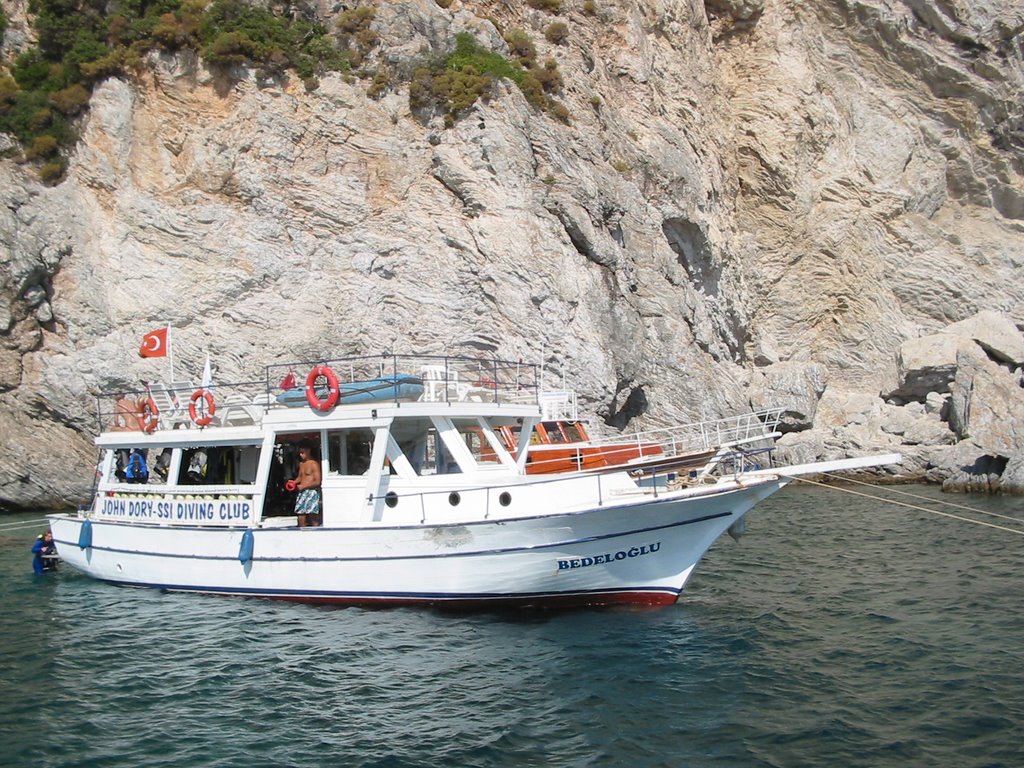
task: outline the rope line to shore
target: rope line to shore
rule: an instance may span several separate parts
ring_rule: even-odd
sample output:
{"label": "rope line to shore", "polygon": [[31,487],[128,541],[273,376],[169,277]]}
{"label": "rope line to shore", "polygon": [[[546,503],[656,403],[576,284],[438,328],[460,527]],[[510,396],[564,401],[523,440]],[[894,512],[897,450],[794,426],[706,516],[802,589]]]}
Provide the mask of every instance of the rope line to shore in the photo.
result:
{"label": "rope line to shore", "polygon": [[982,526],[1020,535],[1024,535],[1024,530],[1017,529],[965,517],[887,498],[848,489],[840,488],[834,485],[811,480],[803,477],[780,474],[780,476],[791,480],[818,486],[892,505],[899,506]]}
{"label": "rope line to shore", "polygon": [[[976,514],[989,516],[1024,524],[1024,519],[978,509],[965,505],[940,499],[934,499],[904,491],[900,491],[891,486],[885,486],[887,492],[909,497],[920,501],[936,503]],[[867,482],[824,472],[824,475],[846,483],[857,484],[877,488],[881,486]]]}
{"label": "rope line to shore", "polygon": [[19,526],[16,526],[0,529],[0,535],[3,535],[9,532],[18,532],[30,529],[40,530],[40,525],[36,522],[31,524],[23,524]]}
{"label": "rope line to shore", "polygon": [[16,521],[12,521],[0,523],[0,531],[10,529],[14,530],[31,525],[36,525],[47,522],[47,518],[41,518],[39,519]]}

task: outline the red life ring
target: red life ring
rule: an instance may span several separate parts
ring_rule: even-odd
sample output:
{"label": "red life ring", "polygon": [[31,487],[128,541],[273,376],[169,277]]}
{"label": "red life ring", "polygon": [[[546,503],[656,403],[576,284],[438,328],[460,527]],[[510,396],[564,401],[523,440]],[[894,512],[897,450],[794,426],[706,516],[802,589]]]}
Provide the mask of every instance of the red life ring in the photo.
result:
{"label": "red life ring", "polygon": [[[305,392],[308,403],[313,409],[323,412],[331,410],[337,403],[340,397],[339,383],[337,377],[330,367],[321,365],[313,368],[307,377]],[[321,376],[327,379],[329,389],[326,397],[322,401],[316,392],[316,382]]]}
{"label": "red life ring", "polygon": [[149,396],[142,404],[138,417],[139,428],[146,433],[152,433],[157,428],[159,420],[159,410],[153,398]]}
{"label": "red life ring", "polygon": [[[195,424],[200,427],[205,427],[211,423],[216,410],[216,406],[214,397],[210,391],[205,389],[198,389],[191,395],[189,406],[189,413],[190,417]],[[207,415],[203,416],[199,416],[197,405],[201,399],[205,399]]]}

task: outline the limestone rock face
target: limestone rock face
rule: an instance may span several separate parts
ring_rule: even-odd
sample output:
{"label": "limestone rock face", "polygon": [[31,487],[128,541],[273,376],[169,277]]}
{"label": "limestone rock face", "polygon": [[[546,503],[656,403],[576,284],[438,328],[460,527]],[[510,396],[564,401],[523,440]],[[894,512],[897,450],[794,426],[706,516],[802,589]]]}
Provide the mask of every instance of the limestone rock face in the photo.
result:
{"label": "limestone rock face", "polygon": [[930,393],[940,394],[949,392],[950,386],[956,375],[958,357],[961,352],[976,348],[975,343],[967,337],[949,333],[938,333],[908,340],[900,346],[898,357],[898,368],[901,384],[889,396],[907,400],[923,401]]}
{"label": "limestone rock face", "polygon": [[1017,452],[1010,458],[1000,474],[999,479],[999,489],[1002,493],[1017,495],[1024,495],[1024,452]]}
{"label": "limestone rock face", "polygon": [[900,347],[897,360],[899,386],[887,396],[904,400],[924,401],[927,395],[948,393],[958,371],[960,356],[967,354],[967,361],[982,353],[1012,369],[1020,367],[1024,353],[1024,335],[1006,315],[992,311],[983,311],[962,321],[948,325],[938,333],[906,340]]}
{"label": "limestone rock face", "polygon": [[958,372],[952,388],[949,419],[950,426],[961,439],[969,437],[989,453],[1006,457],[1013,455],[1024,442],[1024,392],[1019,383],[1018,378],[978,353],[965,352],[958,357]]}
{"label": "limestone rock face", "polygon": [[[221,380],[261,377],[263,363],[380,351],[477,354],[539,362],[560,382],[563,373],[608,432],[724,416],[754,404],[780,404],[792,413],[785,442],[807,460],[896,446],[908,454],[899,476],[942,480],[972,462],[951,458],[949,419],[975,459],[997,448],[1005,458],[1024,448],[989,398],[1006,395],[987,362],[975,367],[968,414],[962,352],[974,349],[1008,376],[1023,356],[1009,329],[1024,322],[1024,55],[1020,41],[1024,12],[1018,2],[956,3],[932,0],[732,0],[599,4],[592,15],[563,3],[569,37],[557,46],[542,34],[554,18],[523,3],[377,3],[379,43],[364,65],[394,72],[394,89],[373,100],[359,77],[328,76],[310,93],[294,78],[266,81],[245,69],[210,71],[193,54],[154,55],[136,79],[98,82],[66,180],[53,188],[38,184],[30,166],[0,159],[0,425],[7,444],[0,460],[0,507],[67,505],[89,489],[95,393],[170,375],[166,361],[137,358],[140,335],[168,322],[173,328],[175,377],[197,378],[208,350]],[[569,125],[539,113],[510,82],[451,126],[411,114],[400,74],[467,31],[497,52],[505,52],[499,31],[517,27],[531,34],[541,58],[557,61]],[[9,61],[31,36],[20,15],[6,34],[1,60]],[[931,337],[984,311],[998,312],[998,324]]]}
{"label": "limestone rock face", "polygon": [[725,16],[736,21],[746,21],[754,19],[764,11],[765,0],[705,0],[705,7],[710,16]]}
{"label": "limestone rock face", "polygon": [[1024,364],[1024,336],[1013,322],[1006,316],[998,312],[987,310],[959,322],[950,325],[943,329],[944,334],[969,338],[978,344],[990,357],[1013,367],[1018,367]]}
{"label": "limestone rock face", "polygon": [[776,364],[758,371],[750,385],[751,405],[756,410],[771,408],[784,408],[781,426],[782,431],[797,431],[808,428],[815,423],[815,415],[819,401],[825,391],[828,377],[826,369],[822,365],[796,362]]}

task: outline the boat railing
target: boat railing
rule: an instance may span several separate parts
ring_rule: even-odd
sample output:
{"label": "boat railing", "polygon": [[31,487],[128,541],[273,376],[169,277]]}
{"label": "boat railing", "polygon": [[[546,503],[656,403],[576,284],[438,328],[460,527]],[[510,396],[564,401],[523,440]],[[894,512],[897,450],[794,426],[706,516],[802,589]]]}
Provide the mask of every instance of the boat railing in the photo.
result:
{"label": "boat railing", "polygon": [[150,432],[156,430],[198,429],[213,427],[259,425],[272,402],[263,393],[263,381],[252,381],[221,384],[211,383],[205,386],[186,381],[147,383],[144,389],[102,395],[97,398],[97,415],[101,432]]}
{"label": "boat railing", "polygon": [[266,368],[266,394],[280,402],[283,394],[297,387],[301,392],[312,379],[313,387],[326,387],[326,379],[315,375],[315,371],[328,368],[342,386],[341,403],[345,402],[349,385],[373,385],[377,387],[379,401],[392,401],[527,403],[536,404],[538,396],[538,366],[522,362],[461,356],[385,354],[290,362],[271,365]]}
{"label": "boat railing", "polygon": [[547,390],[540,392],[538,400],[541,408],[541,421],[579,421],[577,395],[573,390],[565,390]]}
{"label": "boat railing", "polygon": [[678,456],[699,451],[716,450],[725,446],[738,445],[773,439],[778,436],[777,428],[784,411],[781,407],[740,414],[715,420],[710,420],[635,433],[594,439],[590,442],[596,446],[634,446],[644,456],[645,449],[656,446],[664,456]]}

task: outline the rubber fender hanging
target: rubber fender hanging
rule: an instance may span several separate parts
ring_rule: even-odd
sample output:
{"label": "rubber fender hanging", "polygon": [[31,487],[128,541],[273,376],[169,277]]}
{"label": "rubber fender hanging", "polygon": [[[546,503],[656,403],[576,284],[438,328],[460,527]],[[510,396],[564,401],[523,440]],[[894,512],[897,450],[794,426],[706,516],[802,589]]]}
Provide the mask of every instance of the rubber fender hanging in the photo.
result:
{"label": "rubber fender hanging", "polygon": [[242,537],[238,556],[240,563],[245,564],[252,560],[254,547],[254,538],[252,529],[246,529]]}
{"label": "rubber fender hanging", "polygon": [[87,519],[81,526],[78,542],[79,549],[86,549],[92,546],[93,531],[92,530],[92,521]]}

